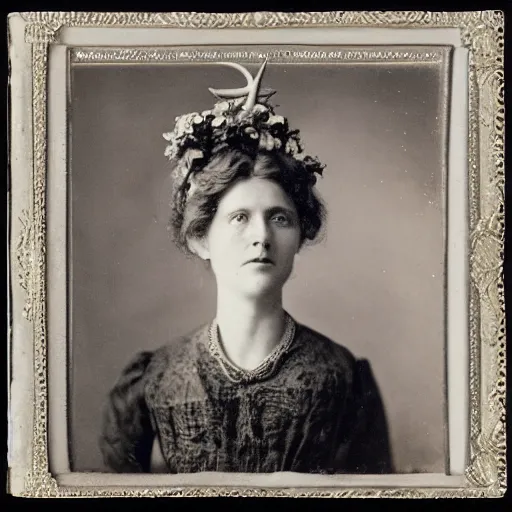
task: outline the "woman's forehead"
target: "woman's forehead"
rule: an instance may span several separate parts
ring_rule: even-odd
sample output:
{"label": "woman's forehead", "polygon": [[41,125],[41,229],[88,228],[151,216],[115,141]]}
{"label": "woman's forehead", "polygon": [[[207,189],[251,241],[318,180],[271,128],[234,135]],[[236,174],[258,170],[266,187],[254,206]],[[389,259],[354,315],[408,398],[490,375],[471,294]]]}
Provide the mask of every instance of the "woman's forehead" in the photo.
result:
{"label": "woman's forehead", "polygon": [[219,209],[221,210],[237,208],[258,209],[264,210],[277,207],[294,208],[294,204],[279,184],[274,181],[261,178],[253,177],[236,183],[228,190],[220,202]]}

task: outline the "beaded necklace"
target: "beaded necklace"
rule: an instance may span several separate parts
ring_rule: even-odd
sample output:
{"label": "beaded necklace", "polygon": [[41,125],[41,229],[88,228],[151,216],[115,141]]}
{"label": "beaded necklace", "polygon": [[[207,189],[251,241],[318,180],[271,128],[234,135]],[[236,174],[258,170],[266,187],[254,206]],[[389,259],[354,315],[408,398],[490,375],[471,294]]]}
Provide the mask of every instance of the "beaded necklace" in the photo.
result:
{"label": "beaded necklace", "polygon": [[210,353],[218,362],[223,372],[230,381],[234,383],[246,383],[268,377],[274,373],[279,360],[289,348],[295,336],[296,324],[290,315],[286,314],[286,324],[284,333],[279,343],[273,350],[255,369],[247,370],[238,367],[229,361],[224,351],[219,338],[217,321],[214,319],[209,328],[209,349]]}

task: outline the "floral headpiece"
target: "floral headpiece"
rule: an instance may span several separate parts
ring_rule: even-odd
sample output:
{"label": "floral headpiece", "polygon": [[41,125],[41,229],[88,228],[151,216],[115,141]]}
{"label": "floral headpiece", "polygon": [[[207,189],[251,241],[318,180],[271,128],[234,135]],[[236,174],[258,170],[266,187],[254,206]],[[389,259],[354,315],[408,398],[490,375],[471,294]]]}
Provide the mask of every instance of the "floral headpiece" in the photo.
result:
{"label": "floral headpiece", "polygon": [[236,69],[242,73],[247,81],[247,86],[236,89],[208,89],[219,100],[211,110],[189,113],[175,118],[176,123],[173,131],[162,135],[168,142],[164,155],[176,163],[176,183],[186,197],[191,195],[194,189],[193,178],[194,174],[201,171],[214,155],[221,150],[233,146],[243,148],[250,152],[260,149],[268,151],[280,151],[301,162],[313,186],[316,182],[316,174],[322,175],[324,167],[316,157],[307,156],[303,154],[304,149],[299,136],[299,130],[290,130],[287,119],[277,114],[267,100],[277,91],[265,88],[260,90],[260,82],[267,63],[265,59],[255,78],[241,65],[228,62],[219,63]]}

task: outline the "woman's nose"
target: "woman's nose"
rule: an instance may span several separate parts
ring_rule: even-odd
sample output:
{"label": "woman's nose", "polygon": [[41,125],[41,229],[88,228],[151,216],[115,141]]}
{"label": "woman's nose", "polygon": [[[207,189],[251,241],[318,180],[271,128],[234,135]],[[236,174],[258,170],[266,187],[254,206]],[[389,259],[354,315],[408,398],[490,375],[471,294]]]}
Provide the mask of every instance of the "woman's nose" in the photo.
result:
{"label": "woman's nose", "polygon": [[254,241],[253,244],[255,246],[261,245],[265,250],[269,250],[270,248],[270,241],[266,240],[258,241]]}
{"label": "woman's nose", "polygon": [[252,235],[252,242],[253,246],[261,245],[265,250],[269,250],[271,243],[271,235],[269,227],[264,219],[255,220],[253,224]]}

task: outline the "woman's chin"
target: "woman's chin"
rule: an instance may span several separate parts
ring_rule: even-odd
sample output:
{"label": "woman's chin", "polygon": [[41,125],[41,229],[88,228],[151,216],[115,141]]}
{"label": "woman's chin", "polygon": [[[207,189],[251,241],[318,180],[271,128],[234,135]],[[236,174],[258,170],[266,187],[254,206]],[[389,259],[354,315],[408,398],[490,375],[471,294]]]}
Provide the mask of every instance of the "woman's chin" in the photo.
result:
{"label": "woman's chin", "polygon": [[239,289],[244,296],[256,299],[271,295],[280,294],[285,283],[281,280],[277,280],[277,279],[264,276],[260,276],[260,277],[248,280],[241,286],[242,283],[238,283]]}

